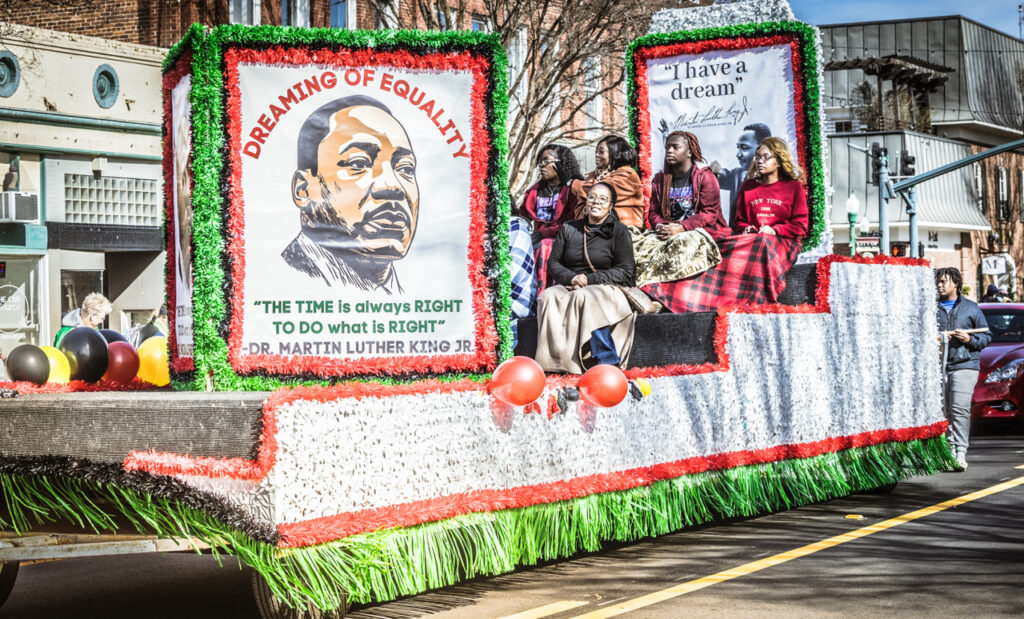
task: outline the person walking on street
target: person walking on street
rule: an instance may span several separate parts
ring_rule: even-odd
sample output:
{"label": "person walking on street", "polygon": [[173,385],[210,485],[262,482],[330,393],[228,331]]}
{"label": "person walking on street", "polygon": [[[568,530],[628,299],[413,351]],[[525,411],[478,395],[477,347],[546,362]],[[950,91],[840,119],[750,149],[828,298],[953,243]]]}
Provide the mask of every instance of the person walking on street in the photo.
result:
{"label": "person walking on street", "polygon": [[938,296],[937,319],[938,331],[947,338],[943,397],[945,414],[949,423],[946,436],[958,464],[956,471],[964,471],[967,467],[966,456],[969,440],[971,398],[978,378],[980,365],[980,351],[991,342],[991,334],[987,332],[967,333],[968,330],[989,328],[985,318],[977,304],[961,295],[962,275],[958,269],[949,267],[935,270],[935,279]]}
{"label": "person walking on street", "polygon": [[981,302],[988,303],[996,303],[1001,302],[998,285],[997,287],[995,284],[989,284],[986,290],[986,294],[982,297]]}

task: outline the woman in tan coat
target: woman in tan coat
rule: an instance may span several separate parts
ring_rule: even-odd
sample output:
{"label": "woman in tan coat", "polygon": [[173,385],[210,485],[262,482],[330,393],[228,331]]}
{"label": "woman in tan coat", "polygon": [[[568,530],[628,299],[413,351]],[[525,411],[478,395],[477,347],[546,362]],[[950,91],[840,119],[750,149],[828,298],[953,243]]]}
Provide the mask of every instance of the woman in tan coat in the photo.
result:
{"label": "woman in tan coat", "polygon": [[643,229],[646,218],[643,190],[640,179],[635,169],[637,162],[637,156],[635,151],[624,138],[614,135],[607,135],[598,143],[595,153],[596,169],[588,174],[584,180],[572,182],[572,189],[577,198],[575,218],[582,218],[586,207],[586,198],[591,188],[598,181],[608,184],[614,189],[618,198],[615,210],[618,221],[636,233]]}

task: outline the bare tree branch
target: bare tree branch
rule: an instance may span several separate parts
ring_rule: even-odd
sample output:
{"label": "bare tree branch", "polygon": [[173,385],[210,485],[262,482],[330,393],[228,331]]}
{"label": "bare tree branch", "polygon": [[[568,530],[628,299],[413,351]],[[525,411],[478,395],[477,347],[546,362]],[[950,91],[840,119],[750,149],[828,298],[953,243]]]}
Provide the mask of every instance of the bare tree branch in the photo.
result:
{"label": "bare tree branch", "polygon": [[[531,181],[532,164],[541,148],[547,143],[561,141],[576,144],[593,143],[593,136],[612,131],[624,132],[621,115],[604,113],[601,118],[593,118],[588,110],[593,102],[604,101],[603,108],[609,110],[623,84],[622,56],[629,41],[646,32],[656,4],[637,0],[537,0],[533,2],[514,0],[483,0],[479,15],[488,21],[492,31],[500,35],[503,46],[509,51],[509,143],[510,185],[517,196]],[[399,12],[397,0],[367,0],[386,27],[444,30],[469,29],[472,16],[466,0],[412,0],[412,11]],[[588,76],[588,63],[597,62],[597,84],[587,84],[595,77],[592,70]]]}

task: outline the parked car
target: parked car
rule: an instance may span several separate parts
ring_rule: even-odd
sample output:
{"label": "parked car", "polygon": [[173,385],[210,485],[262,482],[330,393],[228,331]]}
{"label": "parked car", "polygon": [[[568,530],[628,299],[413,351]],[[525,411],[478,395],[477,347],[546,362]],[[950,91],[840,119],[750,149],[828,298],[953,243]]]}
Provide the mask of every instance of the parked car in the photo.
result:
{"label": "parked car", "polygon": [[1024,403],[1024,304],[1006,303],[981,303],[980,307],[986,318],[993,338],[991,344],[981,351],[979,377],[972,399],[971,415],[973,421],[1014,421],[1024,424],[1024,413],[1021,408]]}

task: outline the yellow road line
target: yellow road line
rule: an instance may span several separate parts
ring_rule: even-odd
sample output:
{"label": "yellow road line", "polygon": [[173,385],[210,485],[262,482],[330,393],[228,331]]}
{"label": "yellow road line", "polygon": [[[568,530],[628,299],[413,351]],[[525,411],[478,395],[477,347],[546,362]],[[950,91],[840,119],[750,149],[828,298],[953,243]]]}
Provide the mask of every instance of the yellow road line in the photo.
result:
{"label": "yellow road line", "polygon": [[561,601],[519,613],[503,617],[502,619],[538,619],[570,610],[590,603],[586,601]]}
{"label": "yellow road line", "polygon": [[577,619],[594,619],[612,617],[690,593],[713,585],[747,575],[848,542],[856,540],[929,515],[1001,492],[1024,484],[1024,476],[1003,483],[890,519],[798,548],[672,587],[613,605],[577,617]]}

